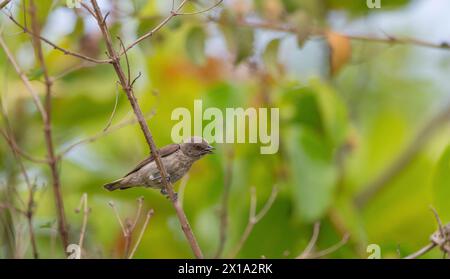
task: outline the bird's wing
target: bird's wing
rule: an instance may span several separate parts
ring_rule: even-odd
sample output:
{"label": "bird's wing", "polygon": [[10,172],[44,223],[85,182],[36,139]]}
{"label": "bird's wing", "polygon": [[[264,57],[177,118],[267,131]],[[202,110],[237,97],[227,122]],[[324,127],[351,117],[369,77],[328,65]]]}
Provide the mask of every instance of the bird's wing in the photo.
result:
{"label": "bird's wing", "polygon": [[[161,157],[162,158],[168,156],[172,154],[180,149],[180,145],[178,144],[171,144],[169,145],[168,145],[159,149],[159,153]],[[154,161],[154,158],[152,154],[151,156],[150,156],[141,162],[131,171],[124,176],[127,176],[137,171],[143,167],[144,166]]]}

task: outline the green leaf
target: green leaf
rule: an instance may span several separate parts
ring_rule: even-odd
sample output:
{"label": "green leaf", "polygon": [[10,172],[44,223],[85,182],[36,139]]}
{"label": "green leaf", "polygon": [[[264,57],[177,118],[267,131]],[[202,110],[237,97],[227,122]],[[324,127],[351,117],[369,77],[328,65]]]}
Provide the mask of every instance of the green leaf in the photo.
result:
{"label": "green leaf", "polygon": [[[221,24],[220,29],[227,43],[227,45],[231,52],[235,54],[236,56],[235,64],[238,64],[253,54],[254,48],[254,31],[250,28],[244,28],[236,25],[230,24]],[[220,20],[223,20],[225,22],[234,22],[237,20],[231,13],[223,12]]]}
{"label": "green leaf", "polygon": [[44,73],[42,68],[38,68],[31,70],[27,75],[29,80],[36,80],[40,79],[43,75],[43,73]]}
{"label": "green leaf", "polygon": [[449,200],[450,196],[450,146],[449,144],[445,151],[441,157],[436,167],[433,179],[433,195],[434,205],[440,216],[444,222],[450,221],[450,204]]}
{"label": "green leaf", "polygon": [[48,221],[40,225],[39,224],[39,228],[44,229],[49,229],[53,228],[56,221],[57,220],[51,220],[53,221]]}
{"label": "green leaf", "polygon": [[325,130],[328,136],[335,145],[340,145],[344,141],[347,134],[348,124],[348,117],[346,108],[344,104],[340,98],[337,94],[331,87],[316,80],[311,81],[312,87],[315,91],[317,95],[317,98],[322,119]]}
{"label": "green leaf", "polygon": [[337,173],[331,159],[323,151],[326,145],[320,137],[310,129],[304,128],[296,129],[294,127],[286,138],[290,162],[290,171],[292,175],[293,188],[295,211],[298,216],[307,222],[311,222],[320,218],[325,214],[331,203],[336,183]]}
{"label": "green leaf", "polygon": [[186,50],[189,57],[194,63],[199,65],[204,64],[206,60],[205,51],[205,44],[206,36],[205,32],[203,28],[198,26],[195,26],[188,32],[186,42]]}
{"label": "green leaf", "polygon": [[280,68],[280,64],[278,62],[278,56],[280,43],[281,39],[277,39],[270,41],[264,52],[262,57],[266,67],[270,73],[278,73]]}
{"label": "green leaf", "polygon": [[237,28],[235,33],[237,45],[236,59],[235,63],[238,64],[243,61],[245,60],[253,54],[254,46],[253,48],[254,40],[254,34],[252,29]]}

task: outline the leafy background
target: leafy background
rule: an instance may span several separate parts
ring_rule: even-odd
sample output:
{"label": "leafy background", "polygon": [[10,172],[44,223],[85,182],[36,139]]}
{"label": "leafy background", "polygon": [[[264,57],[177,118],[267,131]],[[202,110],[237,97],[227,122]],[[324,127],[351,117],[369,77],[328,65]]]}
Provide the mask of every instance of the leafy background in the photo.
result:
{"label": "leafy background", "polygon": [[[450,64],[448,50],[419,48],[409,45],[385,44],[348,40],[335,32],[422,37],[426,40],[436,41],[448,38],[448,17],[435,15],[433,22],[425,21],[438,9],[449,7],[445,1],[382,1],[382,10],[369,10],[363,1],[301,0],[252,0],[246,1],[227,1],[216,10],[205,14],[179,17],[129,53],[132,74],[142,73],[135,86],[139,102],[146,113],[155,113],[148,121],[159,147],[171,143],[172,111],[179,106],[192,110],[195,98],[203,100],[205,107],[280,107],[280,151],[275,155],[260,155],[258,144],[215,144],[217,153],[197,162],[190,172],[184,195],[184,207],[200,245],[208,258],[214,255],[219,241],[219,211],[228,168],[232,168],[226,255],[234,248],[247,224],[251,186],[257,187],[258,209],[263,206],[275,184],[280,191],[270,211],[256,226],[237,257],[244,258],[293,258],[302,252],[311,237],[313,223],[320,220],[323,226],[315,249],[321,250],[338,243],[345,233],[350,233],[349,243],[327,257],[335,258],[367,258],[367,244],[374,243],[380,245],[383,258],[404,256],[427,244],[430,235],[437,227],[429,206],[436,207],[444,223],[450,221],[450,128],[447,122],[441,123],[415,150],[415,154],[400,171],[383,183],[382,190],[362,206],[355,206],[355,198],[392,164],[436,113],[445,108],[449,98],[445,76]],[[125,191],[106,192],[101,185],[121,176],[149,153],[138,125],[128,125],[69,151],[60,165],[62,188],[71,240],[77,243],[83,216],[74,212],[83,193],[87,193],[90,209],[85,246],[85,256],[95,258],[120,257],[123,250],[123,237],[108,201],[115,201],[122,217],[134,217],[137,197],[144,196],[146,208],[153,208],[155,213],[136,253],[135,258],[169,258],[192,257],[171,205],[158,191],[138,188]],[[54,138],[58,152],[80,139],[101,133],[110,118],[117,95],[118,101],[112,126],[133,116],[126,97],[118,88],[114,71],[110,65],[80,68],[56,81],[53,100]],[[0,78],[2,103],[21,148],[38,157],[46,157],[41,121],[23,85],[2,52],[0,56]],[[87,14],[64,7],[65,1],[38,1],[39,15],[44,25],[43,35],[63,46],[94,56],[103,57],[105,46],[95,25]],[[171,1],[111,1],[99,1],[103,9],[115,11],[108,17],[112,32],[128,42],[152,28],[169,13]],[[38,186],[34,225],[41,257],[65,257],[55,230],[55,212],[48,167],[26,161],[26,166]],[[25,221],[6,210],[1,210],[0,257],[32,257]],[[1,22],[5,39],[36,88],[43,94],[42,73],[35,60],[29,37],[2,15]],[[13,192],[25,199],[27,192],[18,167],[6,142],[0,143],[0,200],[20,204]],[[47,47],[45,58],[52,75],[56,76],[81,62]],[[241,26],[236,22],[248,18],[276,23],[289,23],[299,29],[298,35]],[[306,37],[302,35],[312,25],[331,31],[325,36]],[[192,1],[185,11],[194,11],[211,5],[212,1]],[[21,1],[14,1],[8,8],[22,23]],[[431,258],[442,257],[437,250],[423,256]],[[431,23],[437,31],[420,32]],[[413,17],[422,11],[423,17]]]}

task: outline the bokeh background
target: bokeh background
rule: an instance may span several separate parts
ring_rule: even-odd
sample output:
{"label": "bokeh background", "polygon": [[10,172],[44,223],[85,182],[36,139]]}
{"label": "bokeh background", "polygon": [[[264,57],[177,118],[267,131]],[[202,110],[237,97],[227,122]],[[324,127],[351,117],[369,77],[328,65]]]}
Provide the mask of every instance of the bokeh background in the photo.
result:
{"label": "bokeh background", "polygon": [[[259,144],[214,144],[218,152],[196,163],[184,181],[183,205],[199,243],[207,257],[215,256],[218,247],[220,232],[220,211],[224,189],[229,186],[227,239],[224,252],[225,257],[231,253],[241,237],[248,221],[251,186],[256,188],[258,210],[263,207],[275,185],[279,193],[267,214],[256,226],[236,257],[243,258],[294,258],[303,251],[311,238],[314,222],[321,221],[321,229],[315,250],[320,251],[336,244],[348,233],[350,241],[325,258],[368,258],[367,244],[379,244],[382,258],[401,258],[426,245],[437,226],[429,205],[436,209],[444,223],[450,222],[450,141],[449,110],[450,50],[397,43],[386,43],[370,40],[351,40],[340,33],[378,38],[415,38],[438,45],[450,40],[450,2],[443,0],[421,0],[413,1],[381,0],[382,9],[367,9],[366,1],[300,0],[228,0],[208,13],[177,17],[161,30],[128,53],[132,76],[142,75],[135,84],[136,93],[158,147],[171,143],[172,111],[180,106],[193,110],[194,99],[202,99],[204,107],[280,107],[280,151],[275,155],[260,155]],[[133,115],[125,94],[120,90],[112,65],[90,65],[45,46],[45,56],[51,76],[56,77],[53,100],[53,131],[57,152],[62,152],[78,141],[95,136],[93,140],[76,146],[64,155],[59,168],[71,243],[78,243],[83,216],[75,211],[84,192],[90,206],[83,257],[94,258],[117,258],[123,255],[124,243],[119,223],[107,202],[114,201],[122,218],[134,217],[138,197],[143,196],[146,209],[153,208],[155,212],[134,258],[183,258],[192,256],[171,204],[155,190],[137,188],[124,191],[107,192],[102,185],[120,177],[148,155],[148,148],[138,125],[129,122]],[[67,8],[64,1],[37,0],[39,17],[43,25],[42,35],[61,46],[95,57],[104,58],[105,46],[95,22],[85,10]],[[0,85],[1,104],[21,148],[34,156],[44,158],[46,153],[41,120],[24,86],[4,54],[0,52]],[[104,11],[110,11],[108,22],[112,33],[127,44],[152,28],[170,13],[172,0],[104,0],[99,2]],[[24,160],[25,165],[37,187],[34,224],[40,258],[65,258],[56,229],[55,209],[48,166]],[[23,23],[23,1],[13,0],[0,16],[2,35],[22,68],[40,93],[44,94],[43,77],[35,57],[29,36],[12,23],[5,14],[10,14]],[[26,218],[3,207],[0,212],[0,258],[32,258]],[[15,158],[3,138],[0,144],[0,201],[20,207],[28,192]],[[189,2],[184,11],[194,12],[212,5],[214,0]],[[423,257],[439,259],[443,255],[437,248]],[[279,31],[276,26],[292,26],[296,32]],[[112,115],[112,122],[107,132],[103,132]],[[368,188],[376,190],[373,195],[366,196]]]}

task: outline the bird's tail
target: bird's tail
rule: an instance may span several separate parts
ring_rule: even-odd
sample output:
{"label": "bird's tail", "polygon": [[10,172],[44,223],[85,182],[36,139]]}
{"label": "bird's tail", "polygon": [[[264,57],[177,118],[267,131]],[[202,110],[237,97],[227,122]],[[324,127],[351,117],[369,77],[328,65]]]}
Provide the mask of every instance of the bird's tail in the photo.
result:
{"label": "bird's tail", "polygon": [[122,178],[120,179],[119,179],[110,183],[104,185],[104,188],[110,191],[113,191],[119,189],[125,189],[129,188],[129,187],[122,185],[123,178]]}

